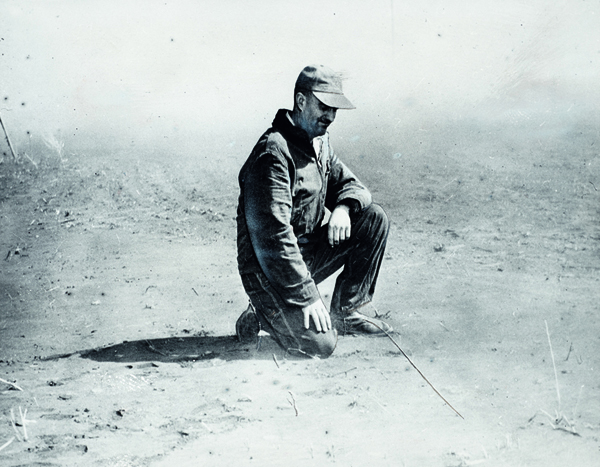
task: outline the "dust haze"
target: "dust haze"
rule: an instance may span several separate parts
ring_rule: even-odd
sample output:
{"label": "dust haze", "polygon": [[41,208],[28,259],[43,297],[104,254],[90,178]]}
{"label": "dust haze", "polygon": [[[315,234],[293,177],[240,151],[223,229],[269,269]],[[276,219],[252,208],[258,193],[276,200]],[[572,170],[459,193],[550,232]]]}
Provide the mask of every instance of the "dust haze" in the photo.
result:
{"label": "dust haze", "polygon": [[[600,0],[274,1],[0,1],[0,114],[19,156],[15,161],[2,137],[0,149],[0,463],[9,467],[28,465],[159,467],[177,465],[312,465],[529,466],[600,466],[599,334],[600,324],[600,153]],[[358,109],[338,112],[329,136],[336,153],[364,182],[389,215],[391,227],[374,303],[414,362],[465,419],[448,409],[388,340],[342,337],[328,360],[294,360],[265,335],[255,344],[241,345],[233,335],[237,317],[248,305],[236,264],[237,172],[278,109],[291,106],[294,80],[306,64],[324,64],[343,73],[345,93]],[[327,304],[334,284],[327,280],[318,287]]]}
{"label": "dust haze", "polygon": [[358,110],[340,113],[331,131],[337,151],[351,160],[374,153],[373,139],[389,154],[377,154],[379,162],[391,164],[394,154],[422,157],[422,134],[449,147],[454,143],[447,139],[457,122],[485,126],[491,123],[506,123],[508,134],[514,126],[534,129],[564,127],[583,119],[598,119],[600,88],[596,83],[600,59],[599,3],[586,1],[480,2],[445,1],[405,2],[383,0],[371,2],[293,2],[265,1],[252,4],[240,1],[166,2],[151,1],[49,2],[3,1],[0,29],[2,115],[18,151],[26,152],[51,135],[66,144],[67,151],[88,153],[96,159],[114,155],[176,162],[184,169],[219,172],[227,186],[261,132],[268,127],[277,108],[291,107],[293,82],[303,65],[320,62],[344,73],[346,91]]}

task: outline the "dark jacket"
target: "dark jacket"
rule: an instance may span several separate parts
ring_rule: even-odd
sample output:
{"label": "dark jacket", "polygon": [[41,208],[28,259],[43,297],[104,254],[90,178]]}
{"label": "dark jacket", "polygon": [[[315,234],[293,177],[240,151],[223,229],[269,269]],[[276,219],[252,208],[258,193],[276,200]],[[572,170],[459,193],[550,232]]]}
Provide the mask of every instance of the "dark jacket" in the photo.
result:
{"label": "dark jacket", "polygon": [[328,135],[324,135],[319,161],[316,156],[314,148],[305,131],[294,126],[287,117],[287,110],[283,109],[278,111],[271,127],[260,138],[239,174],[240,194],[237,215],[237,228],[238,266],[240,274],[262,272],[288,306],[304,307],[316,301],[319,297],[318,291],[305,264],[298,244],[308,239],[315,228],[320,226],[326,214],[326,208],[331,211],[339,204],[347,204],[357,209],[363,209],[371,203],[371,195],[353,174],[334,154],[329,144]]}

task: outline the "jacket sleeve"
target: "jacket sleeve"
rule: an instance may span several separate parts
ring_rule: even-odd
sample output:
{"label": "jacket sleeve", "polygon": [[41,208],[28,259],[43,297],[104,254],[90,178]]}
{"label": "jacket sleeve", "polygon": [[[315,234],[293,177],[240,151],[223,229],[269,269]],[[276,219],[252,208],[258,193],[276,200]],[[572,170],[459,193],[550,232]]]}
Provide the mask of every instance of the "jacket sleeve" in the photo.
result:
{"label": "jacket sleeve", "polygon": [[346,204],[352,207],[356,205],[362,210],[370,205],[372,201],[371,195],[367,188],[362,184],[346,165],[337,158],[327,140],[329,170],[328,185],[326,199],[326,207],[331,211],[339,204]]}
{"label": "jacket sleeve", "polygon": [[292,201],[290,172],[287,159],[281,155],[265,152],[258,157],[246,173],[244,184],[244,201],[246,221],[252,245],[260,265],[268,280],[288,306],[304,307],[317,301],[320,297],[318,290],[302,258],[291,224]]}

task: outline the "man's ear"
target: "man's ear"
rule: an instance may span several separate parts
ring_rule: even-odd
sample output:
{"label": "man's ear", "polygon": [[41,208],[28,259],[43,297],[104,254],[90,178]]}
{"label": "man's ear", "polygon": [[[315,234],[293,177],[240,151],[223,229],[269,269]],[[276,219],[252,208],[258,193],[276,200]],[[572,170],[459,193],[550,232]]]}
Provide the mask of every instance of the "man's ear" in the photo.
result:
{"label": "man's ear", "polygon": [[306,105],[307,99],[305,95],[301,92],[297,92],[295,96],[295,102],[297,107],[300,111],[304,111],[303,110]]}

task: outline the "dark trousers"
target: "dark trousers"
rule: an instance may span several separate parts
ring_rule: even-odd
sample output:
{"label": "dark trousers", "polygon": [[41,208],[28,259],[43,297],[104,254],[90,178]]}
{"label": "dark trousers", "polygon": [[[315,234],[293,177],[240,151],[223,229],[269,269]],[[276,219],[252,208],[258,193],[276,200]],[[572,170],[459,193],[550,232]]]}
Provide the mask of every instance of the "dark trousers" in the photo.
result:
{"label": "dark trousers", "polygon": [[[342,271],[337,278],[332,298],[330,313],[333,321],[342,318],[361,306],[371,301],[374,293],[377,279],[384,254],[389,228],[388,217],[380,206],[373,204],[359,212],[351,215],[351,237],[333,248],[328,243],[328,226],[324,225],[308,236],[299,239],[299,245],[305,262],[314,280],[318,284],[343,267]],[[326,332],[317,332],[312,321],[308,330],[304,326],[304,317],[300,308],[291,308],[286,305],[263,273],[242,275],[242,282],[263,328],[287,351],[313,356],[326,357],[332,353],[337,342],[337,332],[334,330]]]}

